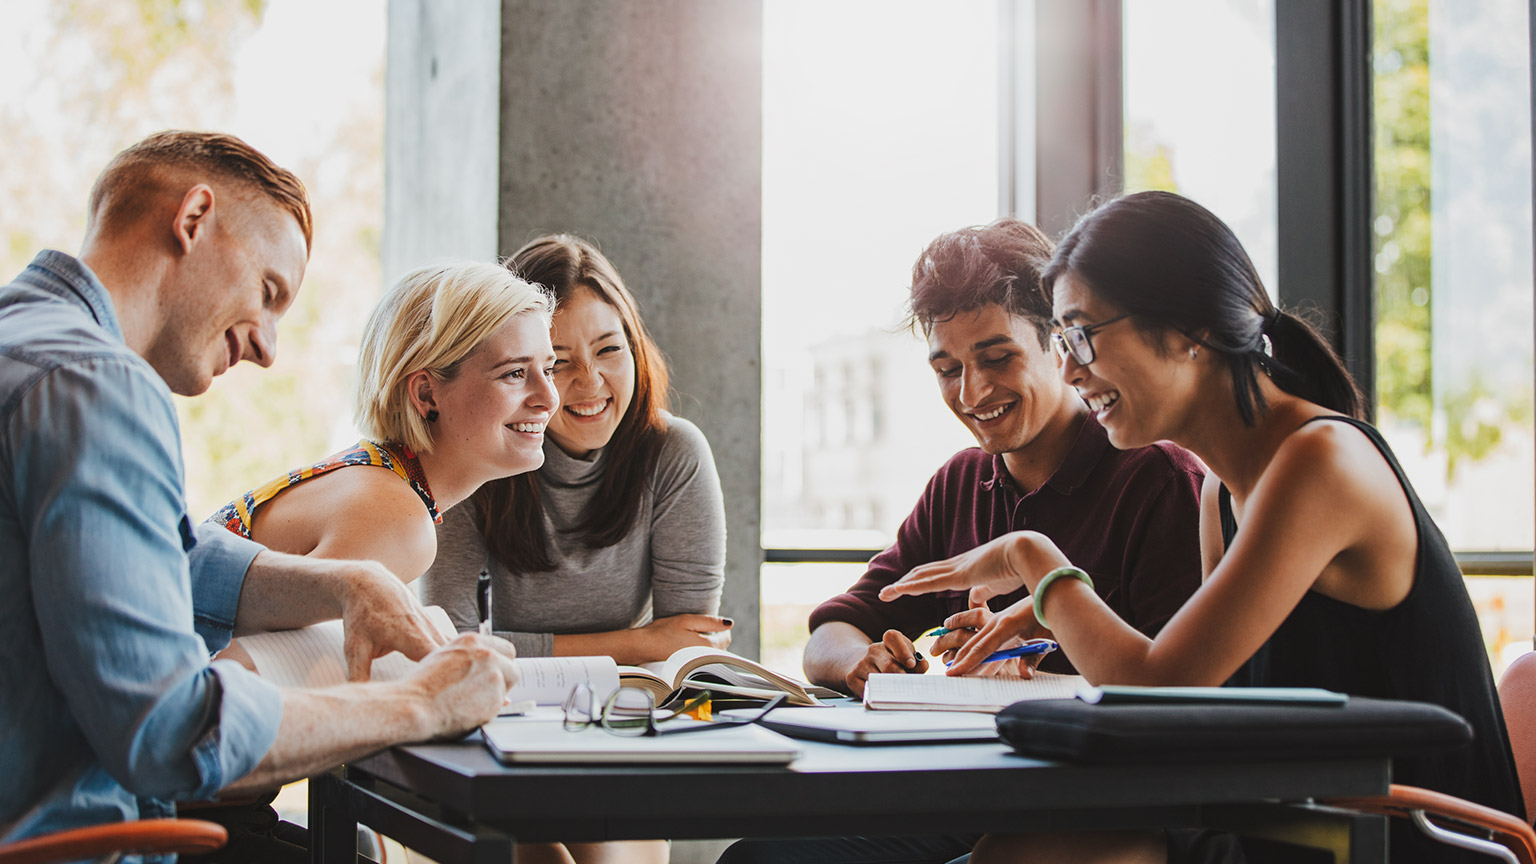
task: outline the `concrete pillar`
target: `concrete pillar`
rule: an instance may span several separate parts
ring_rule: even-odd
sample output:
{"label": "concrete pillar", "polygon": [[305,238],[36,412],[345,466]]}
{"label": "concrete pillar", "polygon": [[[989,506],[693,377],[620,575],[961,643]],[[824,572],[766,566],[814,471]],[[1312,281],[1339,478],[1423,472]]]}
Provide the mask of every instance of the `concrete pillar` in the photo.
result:
{"label": "concrete pillar", "polygon": [[[499,101],[495,117],[497,164],[489,171],[480,163],[479,126],[435,125],[429,129],[396,101],[432,92],[420,53],[452,44],[476,54],[437,61],[480,70],[491,53],[479,40],[449,40],[443,33],[468,34],[461,17],[481,23],[487,4],[391,0],[388,154],[402,166],[451,157],[455,148],[472,152],[475,165],[424,167],[474,197],[496,184],[496,250],[505,256],[538,234],[565,231],[596,240],[638,298],[647,324],[671,364],[675,412],[697,423],[711,440],[726,496],[729,538],[724,614],[736,619],[733,650],[757,657],[760,544],[761,139],[762,33],[760,3],[692,0],[489,0],[499,20]],[[391,199],[389,238],[400,238],[421,220],[439,215],[430,205],[417,210],[401,199]],[[422,224],[413,253],[430,244],[449,250],[451,239]],[[470,229],[478,239],[483,220],[476,202]],[[394,68],[401,52],[411,57],[399,81]],[[486,82],[476,78],[464,91],[477,93]]]}
{"label": "concrete pillar", "polygon": [[386,71],[385,220],[381,251],[381,271],[386,287],[409,270],[441,258],[493,259],[498,253],[497,220],[498,113],[501,12],[497,0],[389,0]]}

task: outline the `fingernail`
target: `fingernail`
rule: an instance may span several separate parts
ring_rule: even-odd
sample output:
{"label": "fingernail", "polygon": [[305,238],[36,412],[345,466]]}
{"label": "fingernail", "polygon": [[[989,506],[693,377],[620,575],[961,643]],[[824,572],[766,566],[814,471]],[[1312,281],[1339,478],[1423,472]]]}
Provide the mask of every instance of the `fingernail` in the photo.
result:
{"label": "fingernail", "polygon": [[722,617],[720,620],[727,626],[733,626],[734,622],[732,618]]}

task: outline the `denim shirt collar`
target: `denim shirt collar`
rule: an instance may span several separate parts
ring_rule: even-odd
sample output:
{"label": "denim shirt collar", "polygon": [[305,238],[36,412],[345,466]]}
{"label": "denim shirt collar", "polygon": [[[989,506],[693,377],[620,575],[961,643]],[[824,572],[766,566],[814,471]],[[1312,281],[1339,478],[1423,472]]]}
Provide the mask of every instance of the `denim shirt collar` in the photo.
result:
{"label": "denim shirt collar", "polygon": [[80,307],[92,315],[96,323],[121,342],[124,337],[108,292],[94,272],[76,257],[56,250],[44,250],[36,256],[18,280],[53,294]]}

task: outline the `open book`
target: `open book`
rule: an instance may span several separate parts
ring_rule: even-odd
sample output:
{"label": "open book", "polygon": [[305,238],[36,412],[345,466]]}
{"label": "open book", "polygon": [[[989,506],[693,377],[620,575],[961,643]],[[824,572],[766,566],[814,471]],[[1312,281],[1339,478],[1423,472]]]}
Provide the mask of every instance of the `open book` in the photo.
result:
{"label": "open book", "polygon": [[816,686],[770,669],[757,662],[726,651],[703,646],[679,649],[665,661],[636,666],[620,666],[619,673],[622,685],[649,689],[659,704],[678,689],[689,688],[751,698],[770,698],[787,692],[789,705],[812,706],[822,705],[817,697],[834,697],[842,695],[827,688]]}
{"label": "open book", "polygon": [[1032,678],[1004,677],[957,677],[895,673],[873,673],[865,683],[864,704],[869,709],[892,709],[996,712],[1017,701],[1074,698],[1085,684],[1081,676],[1036,671]]}
{"label": "open book", "polygon": [[[691,647],[675,652],[668,660],[643,667],[619,666],[607,656],[521,658],[515,661],[521,677],[507,697],[513,704],[561,705],[577,683],[587,682],[598,699],[604,699],[621,685],[648,688],[659,704],[676,689],[686,686],[755,698],[768,698],[788,692],[790,705],[820,705],[817,696],[839,695],[773,671],[749,659],[707,647]],[[327,687],[347,681],[342,621],[330,621],[303,628],[251,635],[237,640],[250,656],[259,674],[281,687]],[[416,664],[397,651],[373,661],[372,681],[392,681],[407,677]],[[425,609],[430,620],[447,639],[456,635],[448,616],[439,606]],[[720,679],[723,683],[697,678],[704,675]]]}
{"label": "open book", "polygon": [[[259,675],[282,687],[329,687],[347,682],[342,621],[333,620],[303,628],[250,635],[236,640],[252,660]],[[561,705],[576,683],[586,681],[600,699],[619,687],[618,668],[610,657],[575,657],[523,658],[514,661],[519,669],[519,683],[507,694],[510,704]],[[397,651],[373,661],[370,678],[375,681],[392,681],[406,678],[417,664]],[[446,639],[457,635],[445,611],[433,605],[425,610],[430,621]]]}

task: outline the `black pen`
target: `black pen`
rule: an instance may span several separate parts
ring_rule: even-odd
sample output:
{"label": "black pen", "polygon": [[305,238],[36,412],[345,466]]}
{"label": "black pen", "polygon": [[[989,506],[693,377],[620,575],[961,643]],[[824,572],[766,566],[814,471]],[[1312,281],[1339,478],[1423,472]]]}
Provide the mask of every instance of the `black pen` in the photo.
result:
{"label": "black pen", "polygon": [[482,569],[479,574],[477,585],[477,602],[479,618],[478,632],[483,635],[488,635],[492,634],[491,623],[491,581],[488,569]]}

